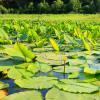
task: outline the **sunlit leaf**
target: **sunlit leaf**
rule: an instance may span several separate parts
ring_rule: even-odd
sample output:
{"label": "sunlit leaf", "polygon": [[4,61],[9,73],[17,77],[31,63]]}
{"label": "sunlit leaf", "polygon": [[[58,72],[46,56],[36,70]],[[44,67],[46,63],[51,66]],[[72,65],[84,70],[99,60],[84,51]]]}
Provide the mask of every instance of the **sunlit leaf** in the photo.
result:
{"label": "sunlit leaf", "polygon": [[54,50],[59,51],[59,46],[56,41],[52,38],[49,38],[51,44],[54,49]]}
{"label": "sunlit leaf", "polygon": [[33,91],[28,91],[16,93],[10,95],[4,98],[3,100],[42,100],[42,97],[40,93],[36,91],[31,90]]}

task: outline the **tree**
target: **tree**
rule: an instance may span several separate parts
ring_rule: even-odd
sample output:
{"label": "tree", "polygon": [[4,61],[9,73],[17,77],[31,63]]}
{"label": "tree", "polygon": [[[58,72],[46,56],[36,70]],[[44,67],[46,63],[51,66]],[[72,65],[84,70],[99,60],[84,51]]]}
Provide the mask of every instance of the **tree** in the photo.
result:
{"label": "tree", "polygon": [[96,0],[87,0],[86,2],[83,0],[82,1],[82,13],[88,13],[86,14],[91,13],[96,13]]}
{"label": "tree", "polygon": [[72,0],[70,1],[73,7],[73,11],[77,13],[80,12],[81,8],[81,4],[80,0]]}
{"label": "tree", "polygon": [[62,12],[62,8],[64,5],[63,1],[61,0],[56,0],[56,2],[55,0],[51,6],[52,12],[55,13],[61,13]]}
{"label": "tree", "polygon": [[8,13],[7,7],[6,9],[3,5],[0,5],[0,13],[5,14],[3,13]]}
{"label": "tree", "polygon": [[38,11],[36,12],[41,13],[48,13],[49,11],[49,4],[48,3],[44,1],[45,2],[40,2],[37,7],[39,7],[37,9]]}
{"label": "tree", "polygon": [[63,13],[68,13],[72,11],[73,9],[73,7],[71,3],[70,2],[68,3],[63,5]]}
{"label": "tree", "polygon": [[7,12],[12,13],[67,13],[72,11],[78,13],[93,13],[100,12],[100,0],[0,0],[0,6],[1,4],[0,10],[1,8],[0,12],[3,13],[9,13]]}
{"label": "tree", "polygon": [[93,0],[96,8],[97,13],[98,12],[100,12],[100,0]]}
{"label": "tree", "polygon": [[34,11],[34,4],[35,3],[31,2],[26,6],[26,12],[29,13],[33,13]]}

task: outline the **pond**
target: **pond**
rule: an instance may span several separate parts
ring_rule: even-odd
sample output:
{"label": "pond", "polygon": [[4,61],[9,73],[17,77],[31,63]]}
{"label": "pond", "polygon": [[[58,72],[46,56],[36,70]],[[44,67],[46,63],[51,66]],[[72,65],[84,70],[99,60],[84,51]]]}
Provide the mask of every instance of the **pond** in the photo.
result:
{"label": "pond", "polygon": [[[71,51],[72,52],[63,52],[55,53],[57,52],[52,52],[52,50],[48,51],[49,52],[45,51],[38,52],[38,50],[37,48],[32,51],[35,52],[35,53],[37,57],[35,62],[32,63],[28,62],[29,63],[24,62],[18,58],[10,58],[9,56],[5,55],[1,55],[0,62],[0,71],[3,71],[3,73],[0,73],[4,75],[1,80],[2,82],[10,84],[9,85],[8,92],[9,96],[11,94],[23,92],[32,91],[38,91],[42,96],[42,100],[61,100],[60,94],[56,94],[59,96],[52,99],[49,98],[51,98],[52,90],[54,93],[58,93],[57,91],[61,92],[62,95],[64,95],[64,100],[66,100],[66,98],[65,94],[69,96],[67,96],[68,98],[68,100],[74,100],[74,98],[68,97],[71,95],[75,96],[73,97],[80,96],[81,93],[83,93],[80,98],[86,98],[90,97],[92,99],[90,100],[94,100],[95,97],[91,96],[94,95],[96,95],[96,97],[96,99],[95,100],[99,100],[100,95],[98,95],[95,94],[97,93],[98,94],[99,89],[96,87],[99,87],[100,85],[100,61],[100,52],[98,51],[92,51],[92,53],[91,54],[87,54],[83,51],[79,51],[75,52]],[[70,85],[73,87],[72,89],[69,89],[69,91],[65,85],[67,85],[71,88]],[[63,61],[63,57],[67,57],[66,62]],[[76,85],[76,91],[73,90]],[[87,91],[87,88],[90,88],[90,91]],[[80,90],[82,85],[82,90]],[[86,93],[90,93],[90,94],[86,94]],[[68,84],[67,82],[68,80]]]}

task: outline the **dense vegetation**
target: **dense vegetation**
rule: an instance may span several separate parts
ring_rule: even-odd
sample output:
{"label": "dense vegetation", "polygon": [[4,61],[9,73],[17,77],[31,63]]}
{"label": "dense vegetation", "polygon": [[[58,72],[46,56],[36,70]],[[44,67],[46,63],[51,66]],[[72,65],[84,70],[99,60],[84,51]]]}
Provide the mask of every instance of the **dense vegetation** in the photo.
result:
{"label": "dense vegetation", "polygon": [[0,0],[0,13],[99,13],[100,11],[100,0]]}
{"label": "dense vegetation", "polygon": [[28,100],[26,99],[33,100],[74,100],[100,100],[100,20],[96,21],[99,19],[99,14],[97,15],[48,15],[27,15],[29,16],[23,15],[6,15],[8,16],[1,15],[0,24],[0,99],[5,100]]}

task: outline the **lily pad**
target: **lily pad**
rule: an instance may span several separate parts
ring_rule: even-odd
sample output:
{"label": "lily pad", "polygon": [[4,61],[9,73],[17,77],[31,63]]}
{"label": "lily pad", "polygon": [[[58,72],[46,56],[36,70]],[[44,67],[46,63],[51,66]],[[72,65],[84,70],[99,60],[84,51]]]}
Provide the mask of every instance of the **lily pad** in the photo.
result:
{"label": "lily pad", "polygon": [[58,88],[63,90],[66,91],[77,93],[91,93],[97,91],[99,91],[99,87],[88,83],[79,83],[75,80],[62,79],[58,84],[55,85],[58,87]]}
{"label": "lily pad", "polygon": [[9,87],[9,84],[6,84],[2,82],[0,82],[0,90],[3,89],[5,89]]}
{"label": "lily pad", "polygon": [[59,54],[60,53],[47,52],[43,52],[45,53],[41,53],[37,55],[37,60],[40,62],[44,62],[49,64],[50,65],[60,65],[64,64],[63,58],[67,55]]}
{"label": "lily pad", "polygon": [[92,65],[91,65],[84,68],[84,72],[90,74],[95,74],[100,73],[100,65],[96,64]]}
{"label": "lily pad", "polygon": [[7,75],[8,75],[9,78],[14,79],[21,79],[22,77],[29,78],[33,76],[33,73],[30,72],[25,69],[18,69],[14,67],[10,69]]}
{"label": "lily pad", "polygon": [[71,66],[75,66],[82,65],[86,63],[86,60],[74,59],[69,59],[68,61],[70,65]]}
{"label": "lily pad", "polygon": [[[67,73],[80,72],[81,70],[81,68],[77,67],[69,66],[65,66],[65,73]],[[64,73],[64,66],[57,66],[59,67],[55,67],[52,69],[56,72]]]}
{"label": "lily pad", "polygon": [[15,80],[15,82],[18,86],[22,88],[35,89],[47,89],[53,87],[56,83],[57,85],[57,78],[53,77],[39,76],[41,77],[35,77],[28,79],[19,79]]}
{"label": "lily pad", "polygon": [[28,91],[16,93],[10,95],[4,98],[3,100],[42,100],[42,97],[40,93],[36,91],[31,90],[33,91]]}
{"label": "lily pad", "polygon": [[100,100],[100,95],[94,94],[76,94],[63,91],[60,90],[56,88],[53,88],[50,90],[49,91],[46,95],[46,100]]}

